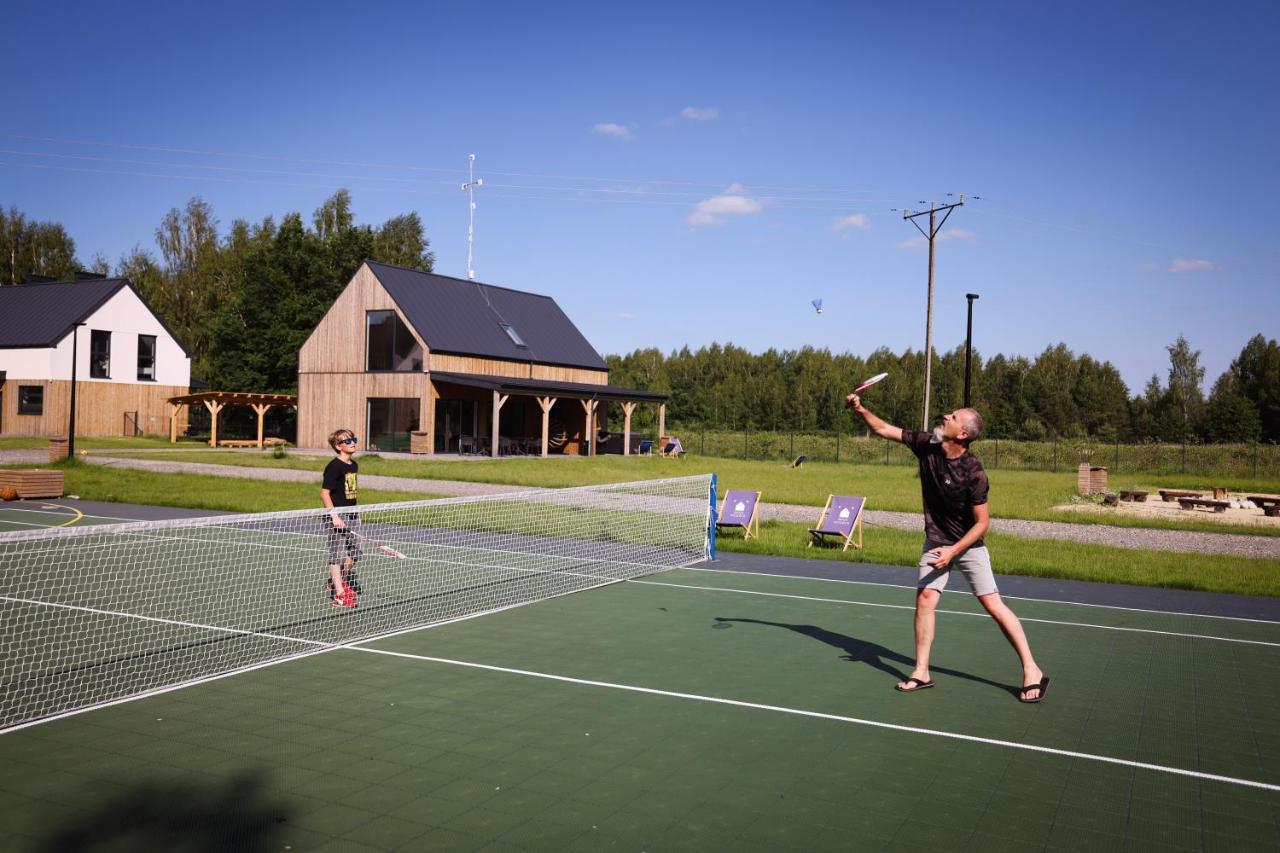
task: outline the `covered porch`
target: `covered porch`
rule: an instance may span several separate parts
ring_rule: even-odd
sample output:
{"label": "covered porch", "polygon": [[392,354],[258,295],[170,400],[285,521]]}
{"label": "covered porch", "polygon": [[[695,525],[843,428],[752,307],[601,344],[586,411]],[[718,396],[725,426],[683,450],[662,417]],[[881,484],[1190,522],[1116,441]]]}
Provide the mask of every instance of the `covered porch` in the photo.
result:
{"label": "covered porch", "polygon": [[203,404],[211,414],[211,424],[210,447],[220,447],[218,435],[219,413],[227,406],[250,406],[256,414],[257,436],[256,442],[251,440],[221,440],[221,446],[256,446],[261,449],[267,440],[264,434],[264,423],[266,412],[276,406],[297,408],[298,400],[297,395],[270,394],[243,392],[219,392],[209,391],[167,398],[171,410],[170,441],[176,444],[179,416],[184,407],[194,404]]}
{"label": "covered porch", "polygon": [[548,456],[552,454],[596,455],[600,452],[604,420],[602,406],[617,401],[624,416],[619,450],[623,456],[632,454],[631,420],[637,404],[657,406],[658,434],[664,434],[667,395],[614,386],[432,371],[429,375],[427,410],[420,435],[424,437],[416,452],[478,453],[490,456],[517,454]]}

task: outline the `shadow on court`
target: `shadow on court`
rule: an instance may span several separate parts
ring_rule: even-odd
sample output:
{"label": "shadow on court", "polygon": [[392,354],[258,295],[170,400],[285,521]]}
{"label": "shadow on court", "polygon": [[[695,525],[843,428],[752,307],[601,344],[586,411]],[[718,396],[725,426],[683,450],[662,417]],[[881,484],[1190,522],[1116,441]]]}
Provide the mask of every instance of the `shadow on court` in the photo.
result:
{"label": "shadow on court", "polygon": [[[741,622],[783,628],[822,642],[844,652],[844,659],[856,663],[864,663],[894,677],[895,681],[903,681],[908,677],[915,664],[914,658],[908,657],[878,644],[823,629],[817,626],[782,623],[746,618],[716,617],[718,623]],[[930,671],[987,685],[1017,696],[1018,686],[998,682],[968,673],[931,664]],[[901,668],[893,664],[901,664]]]}
{"label": "shadow on court", "polygon": [[227,850],[254,851],[281,850],[280,834],[291,816],[291,809],[281,800],[272,798],[266,789],[264,772],[253,770],[219,784],[203,785],[180,781],[153,781],[139,784],[102,802],[92,813],[66,825],[33,847],[39,853],[87,853],[91,851],[159,850],[198,853]]}

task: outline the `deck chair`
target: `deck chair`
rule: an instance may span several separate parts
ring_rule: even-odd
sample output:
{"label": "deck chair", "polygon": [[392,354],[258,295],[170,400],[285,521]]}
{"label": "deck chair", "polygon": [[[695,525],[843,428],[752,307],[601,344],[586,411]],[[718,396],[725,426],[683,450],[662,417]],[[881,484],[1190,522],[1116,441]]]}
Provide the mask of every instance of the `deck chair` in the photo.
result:
{"label": "deck chair", "polygon": [[673,437],[659,450],[659,455],[665,457],[678,458],[685,453],[680,441],[678,438]]}
{"label": "deck chair", "polygon": [[722,528],[741,528],[744,532],[744,541],[759,536],[759,522],[758,513],[761,491],[729,490],[724,496],[716,523],[717,533]]}
{"label": "deck chair", "polygon": [[644,439],[637,444],[636,453],[638,455],[652,455],[653,451],[653,442],[648,439]]}
{"label": "deck chair", "polygon": [[862,514],[866,498],[830,495],[816,528],[809,529],[811,537],[807,547],[812,547],[816,542],[825,544],[827,536],[839,536],[843,541],[842,551],[847,551],[848,547],[862,548]]}

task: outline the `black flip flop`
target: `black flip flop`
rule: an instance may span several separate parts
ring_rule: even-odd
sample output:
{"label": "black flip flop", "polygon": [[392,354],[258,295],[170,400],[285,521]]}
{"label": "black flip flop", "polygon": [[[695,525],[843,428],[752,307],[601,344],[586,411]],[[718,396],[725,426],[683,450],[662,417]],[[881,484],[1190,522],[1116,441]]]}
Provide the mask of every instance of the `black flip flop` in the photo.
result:
{"label": "black flip flop", "polygon": [[[895,691],[908,693],[930,688],[934,686],[933,680],[928,681],[924,681],[915,677],[908,677],[904,682],[895,685]],[[916,684],[916,687],[903,687],[902,683],[909,684],[913,682]]]}
{"label": "black flip flop", "polygon": [[[1049,676],[1044,676],[1038,684],[1025,685],[1019,689],[1018,693],[1020,702],[1027,704],[1039,703],[1045,698],[1050,681]],[[1027,692],[1038,688],[1040,692],[1038,698],[1026,698]]]}

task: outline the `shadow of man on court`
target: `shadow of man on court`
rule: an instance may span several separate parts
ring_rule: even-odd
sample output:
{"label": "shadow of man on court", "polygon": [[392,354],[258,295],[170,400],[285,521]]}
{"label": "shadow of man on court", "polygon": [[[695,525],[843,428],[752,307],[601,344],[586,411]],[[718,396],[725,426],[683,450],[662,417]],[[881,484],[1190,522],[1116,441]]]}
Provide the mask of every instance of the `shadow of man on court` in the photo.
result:
{"label": "shadow of man on court", "polygon": [[[746,618],[715,617],[718,623],[741,622],[784,628],[827,644],[844,652],[843,659],[857,663],[863,663],[893,676],[898,681],[903,681],[908,677],[915,663],[913,659],[878,644],[826,630],[817,626],[782,623]],[[930,671],[991,686],[1017,696],[1017,685],[1004,684],[972,674],[931,664]],[[893,663],[904,665],[901,669]]]}

